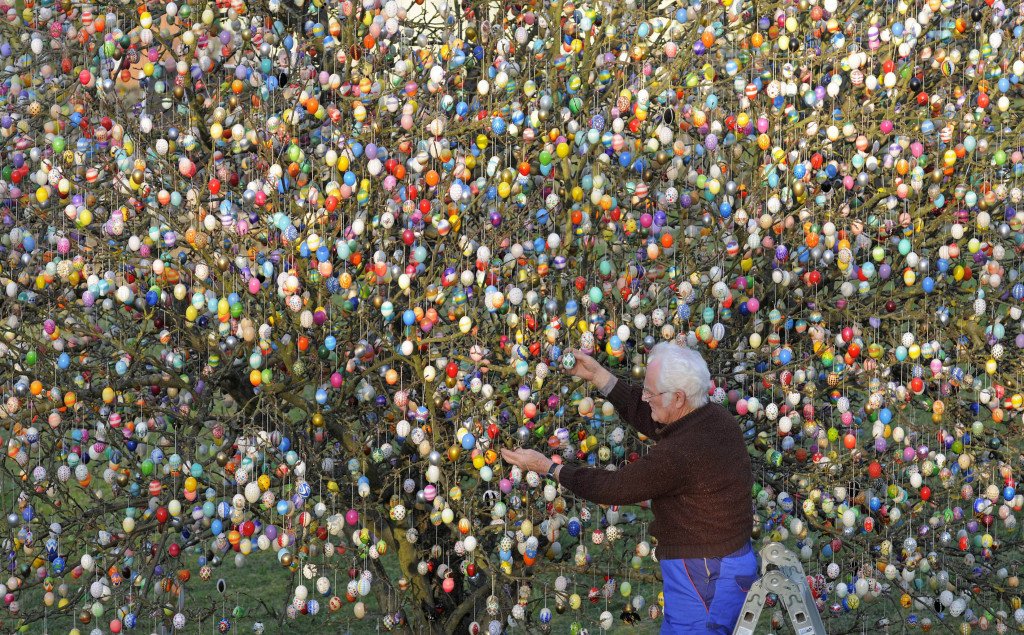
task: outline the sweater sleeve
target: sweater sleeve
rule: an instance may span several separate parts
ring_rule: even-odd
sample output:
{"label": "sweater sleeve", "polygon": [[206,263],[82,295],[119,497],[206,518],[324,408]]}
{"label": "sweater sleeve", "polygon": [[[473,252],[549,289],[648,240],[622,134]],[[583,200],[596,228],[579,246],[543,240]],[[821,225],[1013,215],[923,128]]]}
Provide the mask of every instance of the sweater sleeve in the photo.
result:
{"label": "sweater sleeve", "polygon": [[620,505],[635,504],[661,496],[671,491],[679,486],[679,471],[675,469],[670,454],[658,451],[658,445],[651,452],[618,470],[612,471],[600,468],[585,467],[578,465],[563,465],[559,474],[560,484],[579,496],[594,503],[606,505]]}
{"label": "sweater sleeve", "polygon": [[658,426],[651,417],[650,405],[642,400],[643,389],[630,382],[619,380],[614,385],[607,399],[612,403],[622,419],[637,431],[648,437],[654,437]]}

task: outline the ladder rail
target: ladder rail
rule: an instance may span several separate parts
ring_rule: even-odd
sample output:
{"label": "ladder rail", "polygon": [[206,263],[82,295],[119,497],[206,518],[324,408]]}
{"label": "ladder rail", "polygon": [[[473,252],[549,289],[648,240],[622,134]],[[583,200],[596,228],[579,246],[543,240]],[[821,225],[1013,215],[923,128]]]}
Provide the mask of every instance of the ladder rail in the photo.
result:
{"label": "ladder rail", "polygon": [[754,635],[761,615],[768,602],[768,594],[775,594],[784,608],[797,635],[826,635],[824,624],[816,606],[802,566],[795,554],[778,543],[769,543],[760,552],[762,577],[752,585],[741,608],[739,619],[732,635]]}

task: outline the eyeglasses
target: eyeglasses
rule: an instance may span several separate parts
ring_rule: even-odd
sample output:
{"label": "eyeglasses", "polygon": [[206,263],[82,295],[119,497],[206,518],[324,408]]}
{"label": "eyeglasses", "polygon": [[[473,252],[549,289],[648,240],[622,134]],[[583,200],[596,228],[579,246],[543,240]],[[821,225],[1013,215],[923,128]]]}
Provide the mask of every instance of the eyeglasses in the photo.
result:
{"label": "eyeglasses", "polygon": [[665,394],[675,393],[680,391],[666,391],[659,393],[654,393],[645,387],[642,393],[642,401],[649,401],[655,397],[658,397]]}

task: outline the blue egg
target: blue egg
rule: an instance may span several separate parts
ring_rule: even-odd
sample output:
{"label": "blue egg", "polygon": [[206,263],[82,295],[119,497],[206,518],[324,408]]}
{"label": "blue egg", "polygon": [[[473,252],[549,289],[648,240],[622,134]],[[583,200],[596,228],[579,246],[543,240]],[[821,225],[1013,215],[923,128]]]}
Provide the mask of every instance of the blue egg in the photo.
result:
{"label": "blue egg", "polygon": [[333,351],[336,347],[336,338],[332,335],[328,335],[324,341],[324,345],[327,350],[331,350]]}
{"label": "blue egg", "polygon": [[475,446],[476,440],[474,434],[468,433],[463,436],[462,441],[462,445],[463,449],[467,450],[471,450]]}

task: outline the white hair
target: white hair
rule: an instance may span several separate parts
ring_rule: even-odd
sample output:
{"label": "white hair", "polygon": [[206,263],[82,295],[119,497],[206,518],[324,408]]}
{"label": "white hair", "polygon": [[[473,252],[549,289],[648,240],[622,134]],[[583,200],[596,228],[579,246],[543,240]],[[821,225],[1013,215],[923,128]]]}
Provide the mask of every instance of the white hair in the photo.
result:
{"label": "white hair", "polygon": [[671,342],[662,342],[653,347],[648,359],[648,369],[655,360],[659,363],[659,372],[656,380],[658,391],[682,391],[686,396],[687,402],[696,408],[706,404],[711,381],[709,369],[703,357],[696,351]]}

